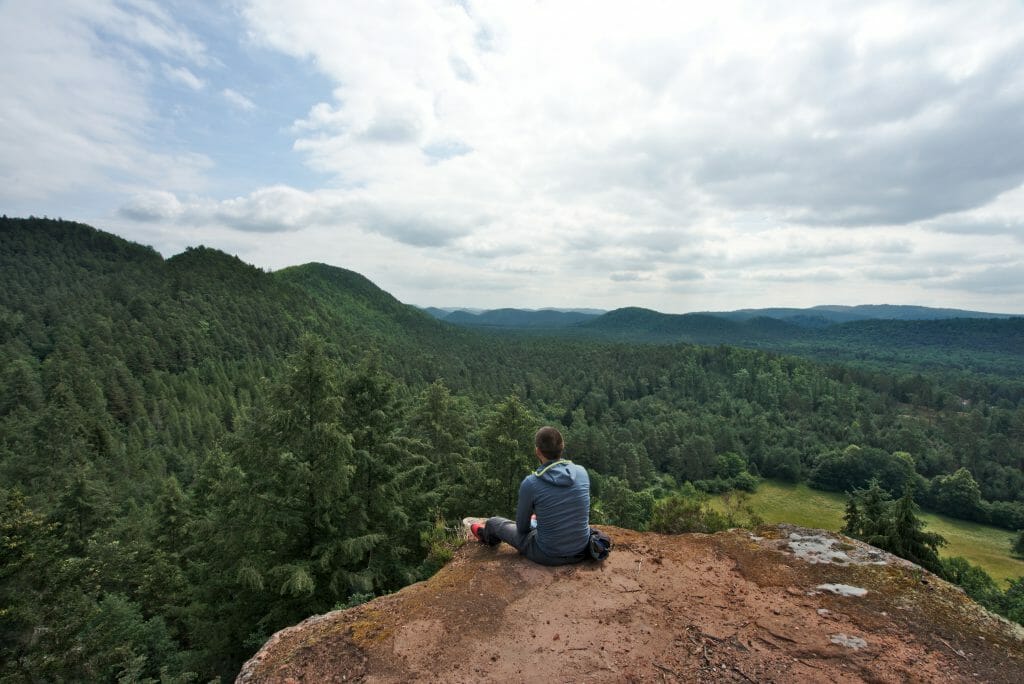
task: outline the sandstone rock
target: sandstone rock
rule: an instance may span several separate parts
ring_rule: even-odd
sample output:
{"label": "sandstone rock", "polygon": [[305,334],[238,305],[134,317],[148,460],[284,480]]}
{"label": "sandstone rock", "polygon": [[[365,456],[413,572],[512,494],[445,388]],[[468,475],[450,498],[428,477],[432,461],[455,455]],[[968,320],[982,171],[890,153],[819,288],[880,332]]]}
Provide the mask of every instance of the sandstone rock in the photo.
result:
{"label": "sandstone rock", "polygon": [[[607,562],[558,568],[537,567],[504,546],[495,549],[469,543],[431,579],[355,608],[318,616],[275,634],[241,671],[237,682],[422,681],[468,682],[605,681],[961,681],[1024,682],[1024,630],[974,605],[960,590],[913,565],[841,535],[786,526],[768,526],[753,536],[739,529],[715,535],[667,536],[604,527],[617,543]],[[828,584],[867,590],[856,598],[814,589]]]}

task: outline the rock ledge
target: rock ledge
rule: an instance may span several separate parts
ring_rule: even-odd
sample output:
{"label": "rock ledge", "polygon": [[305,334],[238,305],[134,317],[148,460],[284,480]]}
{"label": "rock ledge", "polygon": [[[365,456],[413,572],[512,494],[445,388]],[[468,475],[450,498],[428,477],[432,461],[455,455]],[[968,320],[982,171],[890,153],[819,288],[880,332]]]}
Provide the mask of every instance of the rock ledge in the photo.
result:
{"label": "rock ledge", "polygon": [[713,535],[660,535],[605,527],[617,545],[606,563],[554,568],[533,565],[505,546],[495,549],[467,543],[435,577],[358,607],[314,617],[274,635],[241,670],[237,682],[572,681],[825,681],[1024,682],[1024,630],[978,607],[958,589],[922,569],[855,540],[827,532],[782,525],[762,527],[756,535],[739,529]]}

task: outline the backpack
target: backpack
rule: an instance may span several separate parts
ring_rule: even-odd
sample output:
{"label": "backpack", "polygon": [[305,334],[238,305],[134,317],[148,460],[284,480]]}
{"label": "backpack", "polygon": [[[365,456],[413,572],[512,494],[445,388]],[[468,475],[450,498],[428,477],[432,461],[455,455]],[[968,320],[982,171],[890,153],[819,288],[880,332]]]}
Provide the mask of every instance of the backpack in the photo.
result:
{"label": "backpack", "polygon": [[587,547],[590,557],[597,561],[602,561],[606,559],[613,547],[612,539],[606,533],[591,527],[590,530],[590,539]]}

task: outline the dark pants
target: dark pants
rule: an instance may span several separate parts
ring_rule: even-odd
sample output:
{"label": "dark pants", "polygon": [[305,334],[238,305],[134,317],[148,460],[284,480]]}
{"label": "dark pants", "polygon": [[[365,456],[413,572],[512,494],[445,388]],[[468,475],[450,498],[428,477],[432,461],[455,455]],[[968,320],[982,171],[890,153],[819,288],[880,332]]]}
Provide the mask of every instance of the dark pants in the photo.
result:
{"label": "dark pants", "polygon": [[519,532],[514,521],[501,517],[492,517],[487,520],[484,529],[484,542],[494,545],[503,541],[515,548],[530,560],[542,565],[553,566],[577,563],[586,559],[583,551],[575,555],[565,557],[549,556],[540,549],[536,542],[536,530],[534,529],[524,535]]}

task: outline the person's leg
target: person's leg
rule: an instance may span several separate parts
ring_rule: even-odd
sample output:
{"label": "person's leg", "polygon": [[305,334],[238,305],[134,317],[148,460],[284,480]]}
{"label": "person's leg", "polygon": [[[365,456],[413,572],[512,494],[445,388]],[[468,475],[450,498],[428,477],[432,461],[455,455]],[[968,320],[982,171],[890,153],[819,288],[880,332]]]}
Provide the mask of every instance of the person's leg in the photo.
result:
{"label": "person's leg", "polygon": [[536,541],[536,535],[535,532],[528,535],[524,538],[523,546],[519,551],[530,560],[536,563],[547,566],[557,566],[577,563],[582,561],[585,557],[581,554],[573,557],[555,557],[549,556],[542,551]]}
{"label": "person's leg", "polygon": [[503,541],[516,548],[519,552],[530,560],[539,564],[549,566],[556,566],[579,562],[584,559],[582,554],[577,557],[552,557],[545,554],[536,543],[536,531],[532,530],[525,535],[520,534],[514,522],[502,517],[493,517],[488,519],[485,525],[483,539],[488,544],[495,545]]}
{"label": "person's leg", "polygon": [[496,516],[488,519],[485,525],[483,538],[485,542],[491,545],[495,545],[502,541],[506,542],[521,552],[527,535],[521,535],[518,531],[515,522],[505,518]]}

